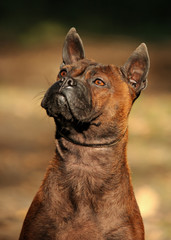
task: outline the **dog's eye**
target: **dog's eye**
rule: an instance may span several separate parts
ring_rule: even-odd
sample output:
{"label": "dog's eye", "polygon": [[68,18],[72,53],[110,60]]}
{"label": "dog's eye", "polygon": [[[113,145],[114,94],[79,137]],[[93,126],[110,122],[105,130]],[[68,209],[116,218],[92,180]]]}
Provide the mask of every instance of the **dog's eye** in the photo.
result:
{"label": "dog's eye", "polygon": [[65,77],[67,75],[67,71],[64,69],[62,70],[61,70],[59,75],[62,77]]}
{"label": "dog's eye", "polygon": [[101,86],[104,86],[106,84],[100,79],[98,78],[94,80],[94,84]]}

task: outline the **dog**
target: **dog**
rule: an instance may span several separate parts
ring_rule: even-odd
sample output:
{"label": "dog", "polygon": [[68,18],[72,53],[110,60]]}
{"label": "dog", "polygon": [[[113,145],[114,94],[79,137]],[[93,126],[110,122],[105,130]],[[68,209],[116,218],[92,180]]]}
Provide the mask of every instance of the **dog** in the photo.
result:
{"label": "dog", "polygon": [[82,41],[75,28],[71,28],[65,39],[63,49],[63,62],[60,67],[60,71],[57,77],[57,81],[48,89],[40,105],[46,110],[49,117],[53,118],[56,125],[56,133],[55,137],[56,145],[56,153],[54,158],[50,163],[43,182],[30,207],[25,219],[19,240],[144,240],[144,230],[142,218],[135,198],[131,181],[127,160],[128,124],[128,117],[133,104],[147,84],[147,76],[149,69],[149,57],[146,45],[143,43],[133,52],[124,65],[120,67],[113,65],[104,65],[85,58],[85,54]]}

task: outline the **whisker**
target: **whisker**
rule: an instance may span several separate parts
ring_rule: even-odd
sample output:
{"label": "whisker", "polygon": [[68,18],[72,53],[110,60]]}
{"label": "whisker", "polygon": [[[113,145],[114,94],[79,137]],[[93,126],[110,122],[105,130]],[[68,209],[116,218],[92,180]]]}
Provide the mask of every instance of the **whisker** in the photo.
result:
{"label": "whisker", "polygon": [[36,102],[38,102],[44,98],[42,97],[38,98],[37,97]]}
{"label": "whisker", "polygon": [[49,87],[50,86],[55,82],[50,81],[48,77],[45,76],[45,79]]}
{"label": "whisker", "polygon": [[43,98],[44,95],[46,91],[44,90],[36,94],[33,98],[33,100],[38,98],[39,97]]}

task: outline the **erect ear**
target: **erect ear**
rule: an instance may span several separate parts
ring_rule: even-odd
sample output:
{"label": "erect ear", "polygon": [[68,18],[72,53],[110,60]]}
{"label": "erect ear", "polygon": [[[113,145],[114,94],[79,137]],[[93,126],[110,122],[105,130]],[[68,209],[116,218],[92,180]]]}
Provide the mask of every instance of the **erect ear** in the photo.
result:
{"label": "erect ear", "polygon": [[77,33],[75,28],[71,28],[67,34],[64,42],[63,51],[63,63],[66,64],[70,64],[75,62],[79,60],[84,58],[85,57],[84,50],[81,38],[79,37],[78,33]]}
{"label": "erect ear", "polygon": [[121,67],[121,70],[125,78],[129,85],[131,85],[134,90],[136,94],[136,97],[138,97],[142,89],[144,89],[147,85],[147,77],[150,65],[150,62],[147,48],[145,44],[143,42],[132,54],[124,65],[124,66]]}

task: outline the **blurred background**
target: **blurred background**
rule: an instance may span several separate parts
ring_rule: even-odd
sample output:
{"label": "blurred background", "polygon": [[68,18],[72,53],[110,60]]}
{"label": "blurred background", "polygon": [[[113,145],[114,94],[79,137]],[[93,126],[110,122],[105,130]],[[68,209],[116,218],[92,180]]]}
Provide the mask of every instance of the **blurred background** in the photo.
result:
{"label": "blurred background", "polygon": [[96,1],[51,1],[41,0],[34,1],[6,0],[0,2],[0,240],[13,240],[18,238],[25,215],[32,200],[42,181],[48,163],[53,157],[55,148],[54,141],[54,125],[53,120],[47,117],[45,112],[40,106],[40,102],[47,88],[55,81],[61,60],[62,45],[67,31],[74,26],[82,37],[86,52],[86,56],[104,64],[111,63],[118,65],[122,65],[137,46],[142,42],[146,42],[149,50],[151,61],[151,70],[148,78],[149,83],[147,88],[133,106],[129,121],[129,133],[128,156],[136,197],[140,207],[144,221],[146,233],[146,240],[171,240],[171,234],[171,128],[171,76],[171,18],[169,1],[150,0],[138,1],[133,0],[116,2],[108,0]]}

